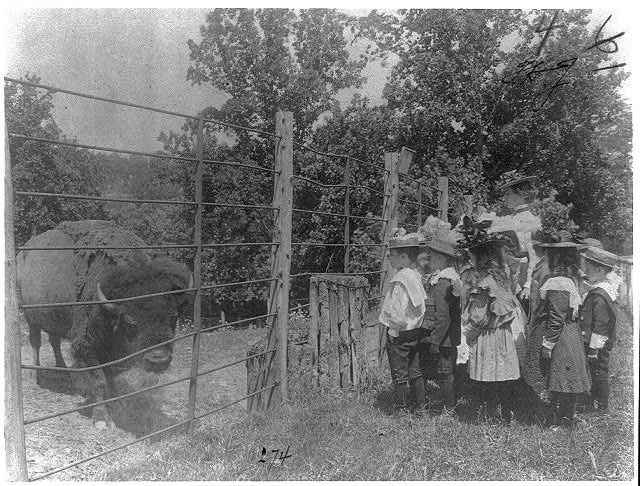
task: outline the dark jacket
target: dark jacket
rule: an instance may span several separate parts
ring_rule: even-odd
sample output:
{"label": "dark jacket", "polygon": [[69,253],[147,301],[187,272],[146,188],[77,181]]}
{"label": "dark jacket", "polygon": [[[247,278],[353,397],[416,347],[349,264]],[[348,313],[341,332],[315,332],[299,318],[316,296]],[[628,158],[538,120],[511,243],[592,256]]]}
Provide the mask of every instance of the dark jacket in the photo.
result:
{"label": "dark jacket", "polygon": [[617,313],[613,302],[606,291],[598,287],[593,287],[587,294],[580,309],[580,322],[581,334],[585,345],[589,346],[593,332],[594,333],[608,338],[604,346],[607,350],[612,350],[615,339],[615,329],[617,317]]}
{"label": "dark jacket", "polygon": [[460,298],[453,295],[453,286],[450,280],[445,278],[440,278],[436,285],[425,284],[425,290],[427,294],[426,307],[426,311],[422,326],[427,331],[427,337],[423,340],[428,343],[435,344],[441,347],[455,347],[459,345],[461,341],[461,321]]}

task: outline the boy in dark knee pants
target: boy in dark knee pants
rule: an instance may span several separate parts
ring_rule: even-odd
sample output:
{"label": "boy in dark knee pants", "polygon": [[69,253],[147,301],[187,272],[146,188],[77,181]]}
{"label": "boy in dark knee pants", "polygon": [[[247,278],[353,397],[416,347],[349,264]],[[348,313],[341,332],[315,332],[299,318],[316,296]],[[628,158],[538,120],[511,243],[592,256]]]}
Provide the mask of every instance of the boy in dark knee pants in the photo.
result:
{"label": "boy in dark knee pants", "polygon": [[613,271],[616,264],[615,255],[595,247],[589,247],[582,255],[582,262],[584,270],[592,287],[584,297],[580,312],[580,325],[588,361],[588,365],[592,380],[591,397],[598,413],[606,413],[608,409],[609,389],[608,370],[610,357],[615,340],[615,329],[617,314],[614,304],[617,297],[617,290],[621,280]]}
{"label": "boy in dark knee pants", "polygon": [[387,290],[378,322],[387,328],[386,348],[394,387],[395,409],[407,407],[410,392],[414,395],[417,410],[420,414],[424,407],[425,395],[424,386],[418,358],[418,340],[421,333],[420,327],[424,316],[426,295],[422,284],[421,275],[418,270],[418,257],[423,239],[416,233],[407,234],[401,228],[389,241],[389,259],[391,267],[396,270]]}
{"label": "boy in dark knee pants", "polygon": [[454,265],[454,260],[458,255],[455,245],[455,240],[448,224],[430,216],[420,230],[424,234],[426,250],[421,254],[421,262],[427,273],[423,279],[427,297],[425,315],[422,326],[423,332],[419,347],[420,361],[423,377],[427,379],[434,379],[439,387],[438,397],[432,407],[435,412],[453,412],[455,405],[454,379],[457,357],[457,347],[461,342],[461,318],[460,299],[462,291],[462,283]]}

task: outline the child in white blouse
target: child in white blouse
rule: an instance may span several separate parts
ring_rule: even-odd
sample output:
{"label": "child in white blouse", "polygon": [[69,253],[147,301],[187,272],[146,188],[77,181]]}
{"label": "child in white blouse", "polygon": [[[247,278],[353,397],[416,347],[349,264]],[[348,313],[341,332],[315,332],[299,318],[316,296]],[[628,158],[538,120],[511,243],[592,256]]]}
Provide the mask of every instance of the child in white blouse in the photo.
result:
{"label": "child in white blouse", "polygon": [[410,390],[413,394],[416,404],[416,410],[419,414],[423,410],[425,401],[425,390],[418,355],[418,342],[421,335],[421,326],[425,311],[425,301],[426,297],[418,267],[418,257],[422,243],[422,237],[416,233],[406,234],[401,230],[389,240],[390,266],[397,271],[390,282],[378,321],[387,328],[387,342],[386,347],[394,388],[395,408],[407,408]]}

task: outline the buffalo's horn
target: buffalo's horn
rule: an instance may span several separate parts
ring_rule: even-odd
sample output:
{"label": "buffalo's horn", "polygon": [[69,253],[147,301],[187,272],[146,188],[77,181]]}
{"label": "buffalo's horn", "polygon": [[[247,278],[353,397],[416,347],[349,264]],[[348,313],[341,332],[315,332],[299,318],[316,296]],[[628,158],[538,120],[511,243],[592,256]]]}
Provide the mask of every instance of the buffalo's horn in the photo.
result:
{"label": "buffalo's horn", "polygon": [[117,310],[116,304],[108,302],[108,300],[103,293],[100,287],[99,282],[97,285],[97,292],[98,300],[102,301],[104,303],[100,304],[106,309],[112,312],[118,311]]}

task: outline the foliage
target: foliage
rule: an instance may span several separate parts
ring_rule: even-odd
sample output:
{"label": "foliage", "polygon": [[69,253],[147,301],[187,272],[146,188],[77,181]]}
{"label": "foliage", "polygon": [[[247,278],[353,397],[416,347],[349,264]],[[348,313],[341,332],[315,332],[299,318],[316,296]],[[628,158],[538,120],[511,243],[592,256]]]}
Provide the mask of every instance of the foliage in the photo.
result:
{"label": "foliage", "polygon": [[[12,137],[10,145],[10,152],[14,190],[23,191],[74,194],[98,196],[102,177],[92,160],[92,154],[87,150]],[[105,215],[103,205],[98,202],[46,197],[32,197],[18,196],[15,201],[15,236],[17,246],[23,245],[31,236],[53,228],[62,221],[84,219],[102,219]],[[53,103],[53,94],[49,92],[42,93],[33,87],[5,81],[5,113],[8,132],[63,142],[75,142],[66,138],[58,127],[52,115]],[[26,74],[25,81],[39,83],[39,77]]]}
{"label": "foliage", "polygon": [[362,85],[363,79],[358,75],[365,64],[361,61],[351,61],[346,48],[347,42],[343,31],[346,20],[344,15],[333,9],[310,9],[298,11],[283,9],[216,9],[207,15],[206,25],[201,27],[202,40],[199,44],[189,39],[190,57],[194,64],[189,68],[187,77],[195,84],[208,83],[231,97],[217,112],[227,121],[266,129],[272,128],[276,109],[293,112],[297,140],[304,139],[321,113],[330,109],[339,90]]}
{"label": "foliage", "polygon": [[530,209],[532,213],[540,218],[541,227],[544,233],[554,234],[560,231],[566,231],[573,234],[578,230],[578,226],[572,220],[570,214],[574,206],[570,202],[567,206],[556,200],[556,193],[554,192],[547,198],[537,201],[532,204]]}
{"label": "foliage", "polygon": [[[186,77],[195,84],[210,84],[230,97],[220,108],[206,107],[200,113],[206,118],[273,132],[276,109],[294,113],[294,138],[300,142],[307,137],[319,116],[334,105],[336,94],[343,88],[360,86],[363,81],[359,74],[365,62],[349,60],[344,29],[347,17],[335,10],[319,9],[297,11],[281,9],[216,9],[207,15],[206,24],[201,27],[201,42],[189,41],[191,64]],[[206,202],[267,206],[272,205],[273,173],[217,164],[206,166],[203,197]],[[265,209],[206,206],[203,215],[203,241],[210,243],[272,242],[273,234],[273,212]],[[224,125],[216,127],[208,123],[204,144],[205,159],[238,162],[252,166],[272,169],[275,140],[271,137]],[[270,278],[270,246],[229,247],[207,249],[203,270],[204,280],[211,284]],[[229,314],[247,315],[263,311],[269,287],[269,282],[243,286],[225,287],[212,291],[212,300]],[[181,134],[162,134],[166,153],[194,157],[196,122],[187,121]],[[172,175],[171,181],[180,185],[186,199],[194,199],[193,171],[183,168]],[[178,225],[187,234],[193,234],[192,211],[183,211]],[[295,242],[299,234],[309,231],[308,224],[295,221]],[[308,286],[300,282],[301,289]]]}
{"label": "foliage", "polygon": [[[370,55],[387,56],[392,53],[400,57],[383,92],[389,107],[400,113],[400,125],[403,129],[397,141],[415,149],[429,160],[442,148],[451,158],[476,156],[482,164],[484,178],[491,183],[506,171],[520,168],[525,175],[537,175],[547,189],[556,188],[565,202],[573,202],[576,221],[597,237],[603,238],[608,232],[629,238],[631,233],[631,182],[630,163],[631,119],[628,107],[617,91],[628,74],[622,68],[592,71],[616,63],[611,42],[587,50],[597,40],[616,33],[596,32],[602,25],[589,26],[591,12],[586,10],[561,11],[557,22],[562,28],[552,29],[537,58],[536,53],[544,34],[535,32],[551,23],[551,15],[542,11],[459,10],[404,10],[380,13],[375,11],[359,22],[359,34],[375,42]],[[606,175],[607,171],[615,173],[618,183]]]}
{"label": "foliage", "polygon": [[[102,194],[109,197],[144,200],[182,200],[182,188],[170,181],[170,174],[180,169],[183,163],[140,156],[124,156],[117,154],[95,154],[95,162],[102,170],[104,182],[100,190]],[[169,204],[162,204],[118,202],[105,203],[107,218],[132,231],[149,244],[169,244],[188,243],[187,238],[176,230],[175,221],[179,219],[181,212],[181,206]]]}

